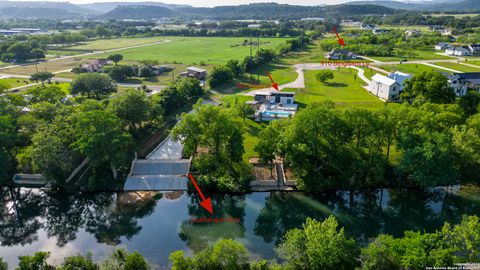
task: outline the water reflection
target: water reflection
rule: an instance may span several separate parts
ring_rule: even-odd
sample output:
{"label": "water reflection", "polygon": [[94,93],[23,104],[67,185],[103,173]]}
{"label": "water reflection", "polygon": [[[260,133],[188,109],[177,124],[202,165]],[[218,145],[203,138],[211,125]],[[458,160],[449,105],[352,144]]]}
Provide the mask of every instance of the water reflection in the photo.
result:
{"label": "water reflection", "polygon": [[[160,196],[145,196],[133,203],[119,199],[113,194],[109,193],[87,194],[73,194],[67,195],[63,193],[32,189],[10,188],[3,188],[0,192],[1,203],[0,224],[0,242],[2,246],[24,245],[37,240],[37,231],[42,228],[46,232],[48,237],[56,237],[58,246],[61,247],[76,239],[76,235],[81,228],[94,235],[98,242],[113,245],[119,245],[121,237],[129,238],[141,231],[141,227],[137,224],[137,220],[151,214]],[[135,193],[122,195],[135,196]]]}
{"label": "water reflection", "polygon": [[132,250],[137,250],[146,256],[148,260],[158,265],[168,265],[168,253],[182,248],[190,254],[221,238],[237,239],[244,243],[251,252],[268,259],[275,257],[274,247],[289,229],[300,227],[307,217],[322,219],[331,214],[335,215],[348,234],[363,242],[383,232],[400,237],[405,230],[422,230],[431,231],[441,228],[444,222],[457,223],[463,215],[480,214],[480,186],[465,186],[447,189],[441,188],[426,190],[378,190],[357,192],[340,191],[319,195],[311,195],[300,193],[259,193],[243,195],[216,195],[212,197],[214,217],[238,218],[238,222],[218,223],[193,223],[190,218],[211,217],[198,203],[198,196],[177,192],[164,194],[150,192],[132,193],[67,194],[60,192],[30,189],[8,188],[0,189],[0,252],[11,265],[16,265],[17,255],[28,254],[45,248],[58,256],[59,260],[70,253],[92,251],[98,260],[102,260],[113,246],[120,245]]}
{"label": "water reflection", "polygon": [[[181,225],[179,236],[182,241],[186,242],[189,248],[196,252],[203,249],[210,244],[222,238],[235,239],[239,239],[244,237],[245,231],[244,221],[245,215],[246,200],[244,195],[239,196],[225,195],[216,195],[212,197],[214,217],[221,218],[234,218],[239,220],[239,222],[203,223],[192,222],[192,220],[183,221]],[[188,208],[189,216],[193,219],[203,217],[211,217],[204,209],[199,206],[199,200],[198,196],[191,196]]]}

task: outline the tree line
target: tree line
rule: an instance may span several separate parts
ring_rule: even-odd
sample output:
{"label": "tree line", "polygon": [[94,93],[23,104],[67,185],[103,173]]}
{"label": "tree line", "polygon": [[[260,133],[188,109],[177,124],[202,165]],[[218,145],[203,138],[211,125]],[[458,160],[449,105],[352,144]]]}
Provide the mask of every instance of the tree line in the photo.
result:
{"label": "tree line", "polygon": [[[242,243],[229,239],[221,239],[190,257],[185,256],[184,251],[175,251],[169,255],[173,270],[229,269],[234,270],[268,270],[297,269],[301,270],[320,269],[343,269],[347,270],[360,269],[387,269],[392,270],[411,269],[418,270],[430,267],[453,267],[463,264],[472,264],[480,262],[480,255],[478,247],[480,243],[480,218],[476,216],[464,216],[459,224],[453,225],[445,223],[441,229],[433,232],[405,231],[403,237],[395,238],[389,235],[383,234],[379,235],[364,247],[351,238],[339,224],[334,216],[329,216],[323,221],[307,218],[302,227],[287,231],[277,249],[278,256],[284,260],[281,264],[265,260],[251,260],[251,255]],[[91,254],[84,255],[80,254],[66,257],[63,263],[56,267],[47,263],[49,252],[38,252],[30,256],[19,256],[18,270],[36,270],[55,269],[59,270],[78,269],[95,270],[99,269],[140,270],[154,268],[137,252],[130,253],[121,249],[115,251],[105,260],[99,264],[92,261]],[[0,269],[7,269],[7,264],[0,259]]]}
{"label": "tree line", "polygon": [[321,41],[320,46],[325,51],[329,51],[333,49],[346,49],[358,54],[370,56],[394,56],[410,58],[414,58],[417,56],[416,49],[422,49],[427,47],[432,48],[436,44],[440,42],[450,42],[449,37],[443,36],[438,32],[424,32],[418,36],[406,36],[404,31],[396,30],[391,30],[387,33],[378,34],[374,34],[370,31],[358,30],[350,30],[345,32],[345,47],[341,48],[336,39],[326,39]]}
{"label": "tree line", "polygon": [[[55,185],[61,187],[66,185],[65,180],[84,158],[88,158],[93,174],[82,187],[86,189],[112,189],[114,179],[128,174],[129,165],[141,136],[140,135],[156,126],[163,126],[165,118],[178,110],[180,104],[194,103],[204,92],[198,80],[190,78],[182,78],[172,82],[163,92],[149,96],[142,90],[130,89],[117,93],[117,85],[106,74],[89,73],[80,75],[74,79],[68,90],[55,84],[31,87],[23,94],[5,94],[0,97],[1,108],[0,115],[0,133],[2,137],[0,143],[1,181],[7,183],[16,169],[29,173],[41,173]],[[73,98],[66,97],[72,93]]]}
{"label": "tree line", "polygon": [[[313,36],[309,35],[301,35],[300,37],[287,40],[285,44],[281,44],[275,49],[258,49],[253,56],[245,56],[244,61],[231,60],[222,66],[216,66],[209,75],[208,83],[211,88],[215,88],[222,85],[230,83],[236,78],[241,77],[246,72],[252,73],[255,70],[269,63],[275,59],[289,52],[303,48],[309,45],[313,39]],[[248,43],[246,39],[244,43]]]}
{"label": "tree line", "polygon": [[283,158],[286,166],[298,179],[299,189],[316,193],[330,189],[349,189],[394,186],[413,187],[425,187],[457,184],[461,180],[474,180],[478,177],[480,164],[478,154],[480,139],[480,113],[467,117],[459,104],[436,104],[425,102],[404,103],[400,106],[388,105],[378,111],[356,108],[344,110],[335,109],[333,103],[326,102],[311,105],[299,112],[291,119],[284,119],[273,122],[259,134],[259,143],[254,147],[264,164],[269,164],[277,156]]}

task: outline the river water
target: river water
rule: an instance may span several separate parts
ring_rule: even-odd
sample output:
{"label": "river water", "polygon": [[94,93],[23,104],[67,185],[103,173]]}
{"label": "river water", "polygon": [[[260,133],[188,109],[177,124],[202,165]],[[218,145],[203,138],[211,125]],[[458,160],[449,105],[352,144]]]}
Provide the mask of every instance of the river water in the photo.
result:
{"label": "river water", "polygon": [[213,195],[214,217],[233,218],[223,223],[194,222],[198,218],[211,216],[198,206],[198,196],[179,192],[161,193],[146,192],[81,194],[69,195],[60,192],[21,188],[12,189],[6,188],[0,189],[0,254],[12,269],[18,264],[18,255],[28,255],[40,250],[52,252],[50,263],[61,263],[64,256],[91,251],[95,260],[102,261],[115,247],[123,247],[131,251],[136,250],[146,257],[149,262],[157,266],[169,266],[168,255],[175,250],[183,250],[190,254],[221,238],[233,238],[243,243],[255,258],[276,259],[274,248],[287,230],[300,227],[307,217],[321,219],[334,214],[347,233],[363,244],[381,232],[401,236],[404,230],[418,230],[433,231],[440,228],[446,220],[456,224],[463,215],[480,214],[480,186],[457,186],[452,188],[437,188],[424,191],[396,189],[358,192],[340,191],[319,195],[311,195],[298,192],[293,193],[267,192],[242,195]]}

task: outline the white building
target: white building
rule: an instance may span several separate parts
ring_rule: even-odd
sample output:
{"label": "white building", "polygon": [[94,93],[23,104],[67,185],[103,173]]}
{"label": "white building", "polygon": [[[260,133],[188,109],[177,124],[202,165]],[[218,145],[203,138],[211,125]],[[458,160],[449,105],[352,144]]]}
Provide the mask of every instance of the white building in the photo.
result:
{"label": "white building", "polygon": [[298,109],[298,104],[295,103],[295,92],[285,92],[273,91],[269,93],[259,93],[254,95],[254,101],[248,101],[247,104],[255,106],[256,111],[255,112],[255,121],[269,121],[282,118],[286,118],[291,117],[295,115]]}
{"label": "white building", "polygon": [[448,80],[451,87],[454,91],[457,96],[463,96],[467,94],[469,90],[473,90],[479,92],[480,92],[480,72],[472,72],[470,73],[452,73],[452,74],[448,76]]}
{"label": "white building", "polygon": [[404,82],[412,77],[412,75],[398,71],[391,73],[388,75],[388,78],[395,80],[400,86],[400,91],[403,91],[404,87]]}
{"label": "white building", "polygon": [[470,56],[472,55],[472,51],[469,50],[468,47],[460,46],[453,46],[455,47],[450,47],[445,50],[445,54],[455,56]]}
{"label": "white building", "polygon": [[372,78],[368,88],[371,93],[380,98],[384,100],[398,100],[400,91],[400,84],[395,80],[385,76],[379,74],[375,74]]}
{"label": "white building", "polygon": [[448,43],[444,42],[441,42],[436,45],[435,46],[435,50],[445,50],[450,47],[452,46]]}

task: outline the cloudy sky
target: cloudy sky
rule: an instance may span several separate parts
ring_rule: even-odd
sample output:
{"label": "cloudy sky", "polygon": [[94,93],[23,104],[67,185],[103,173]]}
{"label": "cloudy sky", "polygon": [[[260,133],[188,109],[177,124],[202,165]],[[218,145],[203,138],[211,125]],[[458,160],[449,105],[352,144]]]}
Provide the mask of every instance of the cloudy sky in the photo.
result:
{"label": "cloudy sky", "polygon": [[[129,2],[152,1],[168,3],[175,4],[187,4],[187,5],[208,7],[226,5],[236,5],[252,3],[265,2],[275,2],[284,4],[307,5],[311,5],[336,4],[348,2],[356,0],[136,0],[138,1],[132,0],[20,0],[23,1],[53,1],[70,2],[78,4],[97,2]],[[432,0],[415,0],[418,1],[434,1]],[[396,0],[399,1],[410,1],[408,0]]]}

